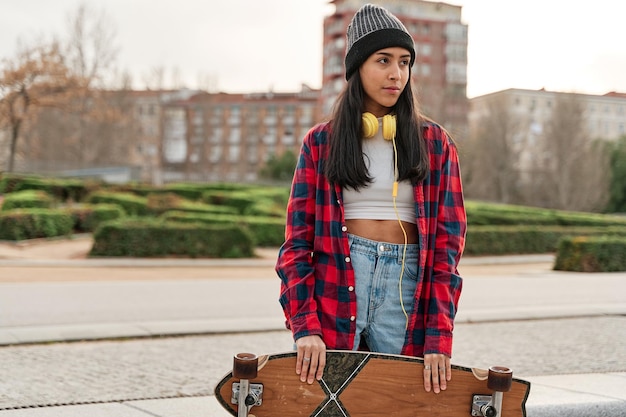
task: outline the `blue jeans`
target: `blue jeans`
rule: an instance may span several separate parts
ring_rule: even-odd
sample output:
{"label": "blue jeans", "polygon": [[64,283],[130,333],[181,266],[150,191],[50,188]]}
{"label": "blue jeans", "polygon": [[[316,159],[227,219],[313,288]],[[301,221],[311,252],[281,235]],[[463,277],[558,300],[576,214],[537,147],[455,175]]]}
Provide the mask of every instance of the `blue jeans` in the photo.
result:
{"label": "blue jeans", "polygon": [[349,234],[350,256],[356,279],[355,290],[357,299],[356,334],[353,350],[357,350],[363,340],[370,351],[383,353],[400,354],[405,341],[407,320],[405,314],[410,314],[414,304],[414,295],[417,284],[418,262],[419,253],[417,244],[408,244],[404,256],[404,270],[402,274],[403,253],[404,245],[378,242]]}

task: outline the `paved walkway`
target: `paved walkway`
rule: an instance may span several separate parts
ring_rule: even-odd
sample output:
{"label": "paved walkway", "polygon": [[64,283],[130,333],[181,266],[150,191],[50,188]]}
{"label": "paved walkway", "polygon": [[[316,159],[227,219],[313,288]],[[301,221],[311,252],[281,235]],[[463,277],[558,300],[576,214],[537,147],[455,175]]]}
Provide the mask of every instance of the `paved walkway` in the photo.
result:
{"label": "paved walkway", "polygon": [[[290,335],[283,329],[282,314],[276,302],[278,283],[273,271],[275,250],[260,251],[257,259],[240,260],[128,259],[84,259],[91,243],[87,236],[71,241],[45,242],[20,246],[0,243],[0,345],[0,358],[6,378],[0,378],[0,417],[44,416],[228,416],[216,403],[212,390],[216,382],[229,370],[232,354],[240,351],[277,352],[292,349]],[[465,281],[455,333],[454,363],[485,368],[495,364],[512,367],[517,377],[529,379],[533,384],[528,404],[528,416],[626,416],[626,291],[626,274],[576,274],[550,271],[551,256],[521,257],[466,258],[460,268]]]}

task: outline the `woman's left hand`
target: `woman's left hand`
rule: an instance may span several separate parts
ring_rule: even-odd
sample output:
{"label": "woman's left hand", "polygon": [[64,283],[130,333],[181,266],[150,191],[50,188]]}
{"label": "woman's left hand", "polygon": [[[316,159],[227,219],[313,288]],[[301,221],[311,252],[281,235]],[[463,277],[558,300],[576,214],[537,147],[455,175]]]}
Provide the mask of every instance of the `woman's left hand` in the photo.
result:
{"label": "woman's left hand", "polygon": [[424,385],[426,392],[430,392],[431,388],[435,393],[439,393],[442,390],[446,390],[447,386],[447,381],[451,381],[451,364],[450,359],[448,356],[441,354],[426,354],[424,357],[424,369],[423,373],[424,381]]}

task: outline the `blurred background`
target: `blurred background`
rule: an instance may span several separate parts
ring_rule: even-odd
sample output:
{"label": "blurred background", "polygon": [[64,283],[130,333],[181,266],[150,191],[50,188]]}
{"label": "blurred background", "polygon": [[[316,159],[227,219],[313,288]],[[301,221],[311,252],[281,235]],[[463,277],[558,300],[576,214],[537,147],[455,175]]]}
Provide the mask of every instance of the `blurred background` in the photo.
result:
{"label": "blurred background", "polygon": [[343,66],[346,27],[355,11],[365,2],[380,3],[401,18],[415,39],[417,55],[412,74],[423,112],[451,131],[460,150],[466,196],[471,199],[581,211],[626,212],[626,54],[622,41],[626,35],[621,19],[626,7],[621,1],[599,0],[591,4],[566,1],[460,0],[444,2],[413,0],[366,1],[354,0],[233,0],[226,2],[147,0],[26,0],[2,1],[0,17],[0,172],[101,179],[113,183],[142,182],[158,185],[179,181],[202,182],[289,183],[302,137],[314,124],[327,119],[332,103],[344,85]]}

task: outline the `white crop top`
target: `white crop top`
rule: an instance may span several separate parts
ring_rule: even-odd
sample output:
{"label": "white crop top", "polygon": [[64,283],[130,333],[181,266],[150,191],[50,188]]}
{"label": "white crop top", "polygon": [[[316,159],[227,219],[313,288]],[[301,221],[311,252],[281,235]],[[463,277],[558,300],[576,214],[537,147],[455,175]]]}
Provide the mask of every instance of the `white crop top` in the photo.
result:
{"label": "white crop top", "polygon": [[363,139],[363,151],[365,163],[372,181],[369,185],[357,191],[347,188],[343,190],[344,212],[346,219],[398,220],[398,217],[403,221],[415,224],[416,220],[413,189],[410,181],[401,181],[398,185],[398,193],[396,197],[397,216],[394,208],[392,192],[395,178],[393,152],[393,142],[382,139],[382,128],[379,127],[378,133],[374,137],[367,139]]}

